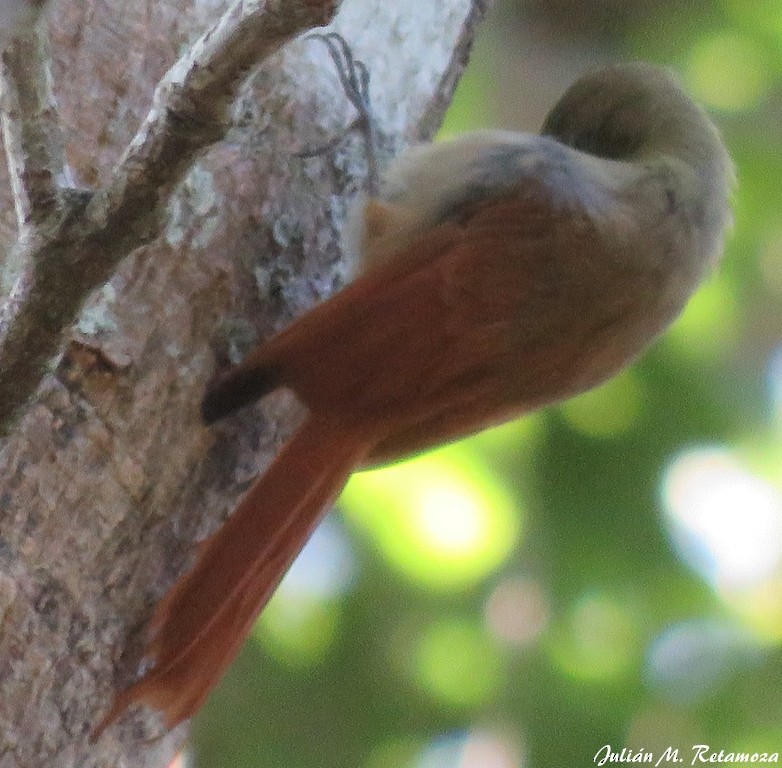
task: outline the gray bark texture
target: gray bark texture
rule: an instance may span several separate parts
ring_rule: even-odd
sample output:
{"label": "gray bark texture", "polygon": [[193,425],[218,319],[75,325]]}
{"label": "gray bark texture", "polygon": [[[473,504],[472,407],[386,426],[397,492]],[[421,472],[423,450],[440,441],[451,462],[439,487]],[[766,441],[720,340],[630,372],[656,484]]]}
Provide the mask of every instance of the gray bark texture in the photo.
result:
{"label": "gray bark texture", "polygon": [[156,601],[192,560],[193,545],[220,524],[252,477],[263,469],[302,414],[291,396],[280,394],[209,430],[200,423],[198,402],[213,371],[339,288],[347,277],[338,242],[347,204],[364,182],[367,166],[361,138],[351,134],[328,150],[306,159],[301,151],[326,144],[356,119],[322,44],[300,36],[330,18],[369,69],[382,164],[408,143],[431,138],[450,98],[488,0],[345,0],[341,7],[325,0],[146,0],[54,0],[40,35],[17,40],[3,56],[4,136],[9,162],[0,172],[0,755],[0,767],[166,766],[186,735],[184,727],[164,737],[153,712],[128,714],[92,747],[87,736],[114,695],[138,673],[145,621]]}

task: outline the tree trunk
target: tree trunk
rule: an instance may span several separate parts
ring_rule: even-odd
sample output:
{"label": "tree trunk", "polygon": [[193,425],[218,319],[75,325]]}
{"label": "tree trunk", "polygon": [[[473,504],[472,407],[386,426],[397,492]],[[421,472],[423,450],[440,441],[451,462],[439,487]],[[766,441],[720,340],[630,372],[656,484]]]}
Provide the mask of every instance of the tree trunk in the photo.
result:
{"label": "tree trunk", "polygon": [[[279,395],[211,430],[202,427],[198,407],[205,384],[218,366],[238,359],[251,345],[342,286],[347,276],[338,242],[347,204],[366,178],[362,138],[352,135],[308,159],[303,150],[328,144],[355,119],[324,46],[317,41],[276,39],[267,46],[239,44],[227,33],[257,6],[276,24],[294,5],[301,14],[289,37],[330,16],[329,3],[301,0],[227,3],[175,0],[142,2],[58,0],[47,18],[53,87],[60,114],[38,110],[51,123],[26,156],[24,132],[13,133],[27,118],[23,97],[6,96],[11,175],[0,178],[3,306],[0,315],[0,421],[6,432],[0,450],[0,766],[163,766],[185,736],[181,729],[164,737],[154,713],[129,715],[91,747],[87,736],[115,694],[137,675],[145,621],[154,603],[191,560],[193,544],[220,524],[252,477],[262,470],[301,414],[291,396]],[[378,125],[381,164],[408,142],[432,137],[460,73],[487,0],[345,0],[333,22],[371,72],[371,96]],[[23,47],[5,58],[7,85],[30,68]],[[52,174],[14,172],[13,136],[19,165]],[[181,54],[180,65],[156,93],[157,84]],[[59,139],[65,150],[65,172],[57,169]],[[232,103],[228,121],[219,117],[226,103]],[[62,187],[70,172],[77,190]],[[190,46],[214,24],[215,33]],[[35,145],[47,151],[36,161]]]}

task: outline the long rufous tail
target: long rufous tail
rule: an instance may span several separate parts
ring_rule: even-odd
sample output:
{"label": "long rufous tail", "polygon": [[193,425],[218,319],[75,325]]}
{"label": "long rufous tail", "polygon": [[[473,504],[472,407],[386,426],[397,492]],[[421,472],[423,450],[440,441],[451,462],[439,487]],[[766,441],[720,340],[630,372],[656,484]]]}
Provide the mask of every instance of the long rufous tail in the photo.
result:
{"label": "long rufous tail", "polygon": [[235,657],[259,613],[329,505],[340,491],[368,449],[362,435],[325,417],[310,415],[265,473],[249,489],[228,521],[201,545],[194,568],[180,578],[158,604],[150,625],[150,639],[144,652],[154,665],[141,679],[116,697],[111,708],[92,734],[93,741],[131,704],[144,703],[162,713],[168,729],[195,713]]}

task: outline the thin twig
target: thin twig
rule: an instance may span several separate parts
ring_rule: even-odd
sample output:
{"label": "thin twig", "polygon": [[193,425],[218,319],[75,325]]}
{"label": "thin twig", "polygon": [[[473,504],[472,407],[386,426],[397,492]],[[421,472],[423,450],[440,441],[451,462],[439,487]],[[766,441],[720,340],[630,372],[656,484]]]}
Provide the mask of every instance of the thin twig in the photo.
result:
{"label": "thin twig", "polygon": [[59,345],[63,329],[72,322],[86,295],[109,278],[120,260],[132,250],[157,235],[161,224],[161,211],[171,191],[201,151],[224,136],[229,124],[228,108],[251,68],[301,32],[331,20],[339,0],[236,0],[222,18],[169,70],[156,91],[152,109],[115,169],[107,189],[98,190],[86,207],[75,205],[63,214],[54,232],[27,246],[24,261],[30,267],[15,287],[15,301],[0,317],[0,434],[8,430],[15,415],[40,383],[49,361]]}

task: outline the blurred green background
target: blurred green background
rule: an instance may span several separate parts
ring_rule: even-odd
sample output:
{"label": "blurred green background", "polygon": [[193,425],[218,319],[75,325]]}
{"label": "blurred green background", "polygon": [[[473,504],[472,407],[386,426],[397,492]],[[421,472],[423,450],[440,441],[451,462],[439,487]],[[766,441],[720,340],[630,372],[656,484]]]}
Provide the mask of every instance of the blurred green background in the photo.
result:
{"label": "blurred green background", "polygon": [[397,467],[354,477],[338,504],[290,572],[236,663],[195,723],[192,762],[200,768],[540,768],[590,765],[605,744],[654,753],[655,760],[670,746],[688,766],[696,743],[727,751],[782,752],[782,441],[782,2],[778,0],[629,1],[531,0],[500,3],[484,28],[443,130],[445,135],[481,125],[537,130],[546,111],[579,73],[606,60],[640,58],[671,66],[720,125],[738,167],[735,223],[723,266],[699,292],[680,321],[639,363],[606,386],[565,404]]}

